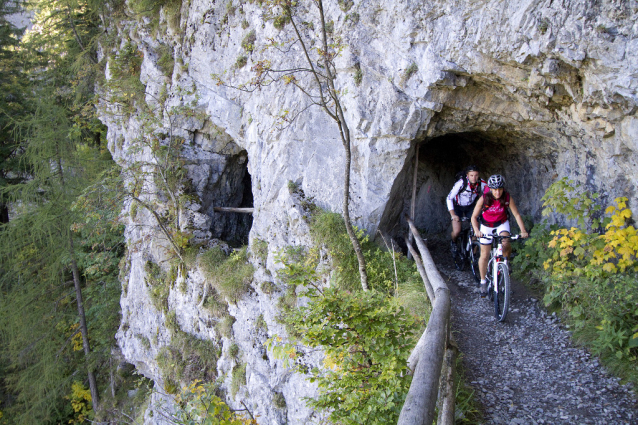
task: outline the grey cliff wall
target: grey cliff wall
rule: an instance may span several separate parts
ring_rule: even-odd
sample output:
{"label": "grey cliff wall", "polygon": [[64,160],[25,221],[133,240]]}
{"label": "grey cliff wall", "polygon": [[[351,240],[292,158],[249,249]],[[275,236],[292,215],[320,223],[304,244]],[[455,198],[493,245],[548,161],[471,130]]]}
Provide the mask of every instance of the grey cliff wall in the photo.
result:
{"label": "grey cliff wall", "polygon": [[[638,212],[638,121],[637,112],[638,62],[638,1],[412,1],[355,0],[346,13],[335,0],[326,2],[326,15],[347,47],[337,60],[338,80],[353,138],[352,195],[351,213],[357,224],[373,234],[379,229],[401,236],[406,230],[402,215],[408,211],[416,145],[420,145],[416,223],[429,231],[445,230],[449,220],[443,200],[453,182],[454,173],[471,162],[480,165],[486,174],[503,172],[522,212],[540,219],[542,193],[558,177],[567,176],[603,194],[605,200],[627,195],[633,210]],[[250,294],[228,307],[235,320],[230,338],[215,330],[216,318],[200,306],[206,280],[196,266],[185,277],[185,291],[172,289],[168,302],[182,331],[202,339],[213,340],[222,349],[216,372],[229,385],[232,366],[238,361],[247,363],[246,384],[229,403],[237,407],[242,400],[260,417],[260,424],[308,423],[318,418],[305,407],[302,397],[315,395],[316,388],[268,354],[263,344],[268,336],[286,334],[276,321],[279,292],[263,293],[262,281],[278,283],[274,253],[286,246],[310,243],[299,197],[288,190],[288,181],[294,181],[323,208],[340,211],[344,154],[335,125],[320,109],[310,108],[285,129],[276,127],[277,114],[284,109],[301,110],[309,101],[291,86],[273,85],[248,94],[216,84],[213,74],[222,74],[230,85],[247,81],[266,39],[290,37],[290,27],[281,31],[265,20],[257,4],[232,2],[239,8],[229,15],[226,3],[195,0],[183,4],[180,31],[170,30],[159,39],[134,21],[122,24],[119,33],[132,39],[144,55],[141,78],[149,94],[158,94],[166,84],[172,106],[194,101],[209,119],[179,119],[176,131],[187,140],[183,152],[192,186],[201,202],[190,205],[184,219],[200,242],[246,234],[252,245],[257,238],[268,243],[267,261],[252,260],[257,269]],[[166,314],[153,307],[145,280],[145,261],[163,262],[167,248],[148,213],[140,212],[126,224],[130,266],[124,278],[123,325],[116,336],[126,358],[161,387],[163,379],[155,357],[170,342]],[[133,155],[127,149],[137,135],[136,117],[121,123],[105,114],[111,151],[122,166],[144,159],[144,151]],[[171,78],[166,77],[158,67],[156,49],[160,41],[173,47],[177,61]],[[252,220],[213,212],[213,206],[250,206],[256,208]],[[245,53],[240,43],[251,29],[256,32],[255,49],[242,69],[234,67],[237,58]],[[296,63],[293,54],[271,58],[282,67]],[[226,354],[233,340],[240,347],[239,361]],[[274,406],[275,394],[284,394],[286,408]],[[267,331],[257,329],[256,321],[261,314],[267,324]],[[159,424],[158,414],[151,418],[152,404],[146,422]],[[317,364],[322,357],[316,353],[307,360]],[[354,77],[359,68],[363,74],[359,85]],[[196,96],[181,92],[194,86]]]}

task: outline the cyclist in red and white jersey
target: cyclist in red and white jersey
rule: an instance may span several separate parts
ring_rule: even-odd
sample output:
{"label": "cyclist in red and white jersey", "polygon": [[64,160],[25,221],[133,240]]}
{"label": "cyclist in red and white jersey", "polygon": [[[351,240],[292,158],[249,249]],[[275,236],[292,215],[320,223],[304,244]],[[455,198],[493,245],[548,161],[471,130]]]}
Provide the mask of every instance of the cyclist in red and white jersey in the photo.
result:
{"label": "cyclist in red and white jersey", "polygon": [[[514,201],[510,194],[504,190],[504,178],[499,174],[490,176],[487,183],[489,189],[476,203],[471,219],[475,234],[479,237],[479,241],[481,245],[481,252],[479,260],[479,268],[481,280],[480,285],[481,297],[487,294],[486,276],[491,247],[491,241],[483,236],[496,234],[503,236],[510,236],[510,227],[508,209],[510,210],[516,221],[520,229],[520,233],[523,238],[527,238],[528,234],[526,230],[522,219]],[[509,259],[511,251],[511,246],[507,238],[502,241],[503,249],[503,255]]]}
{"label": "cyclist in red and white jersey", "polygon": [[464,171],[464,175],[456,181],[446,200],[447,207],[450,213],[452,222],[451,244],[452,250],[456,250],[456,240],[461,231],[461,217],[471,217],[476,201],[483,193],[487,185],[485,181],[480,179],[479,175],[480,169],[475,165],[470,165]]}

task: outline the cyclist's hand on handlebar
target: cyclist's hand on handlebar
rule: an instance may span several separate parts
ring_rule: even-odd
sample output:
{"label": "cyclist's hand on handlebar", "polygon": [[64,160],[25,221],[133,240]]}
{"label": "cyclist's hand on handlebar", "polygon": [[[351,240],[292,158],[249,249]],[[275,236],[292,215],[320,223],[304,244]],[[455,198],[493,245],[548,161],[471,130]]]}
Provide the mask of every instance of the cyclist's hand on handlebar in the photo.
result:
{"label": "cyclist's hand on handlebar", "polygon": [[528,232],[521,232],[520,235],[523,239],[524,237],[524,239],[529,237],[529,236]]}
{"label": "cyclist's hand on handlebar", "polygon": [[482,238],[484,236],[482,232],[480,230],[477,232],[475,232],[477,237],[480,238]]}

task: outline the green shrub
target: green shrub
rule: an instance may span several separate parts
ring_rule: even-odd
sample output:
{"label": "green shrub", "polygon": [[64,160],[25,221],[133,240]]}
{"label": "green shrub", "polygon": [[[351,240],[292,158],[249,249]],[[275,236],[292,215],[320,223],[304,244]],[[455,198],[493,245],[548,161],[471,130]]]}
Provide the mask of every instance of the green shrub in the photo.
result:
{"label": "green shrub", "polygon": [[235,303],[249,290],[254,272],[254,268],[248,261],[246,247],[235,251],[227,257],[219,247],[213,247],[200,256],[200,266],[207,280],[218,293],[230,302]]}
{"label": "green shrub", "polygon": [[357,68],[353,77],[355,83],[358,87],[361,83],[363,78],[363,73],[359,66]]}
{"label": "green shrub", "polygon": [[[324,211],[314,215],[310,226],[313,239],[317,245],[325,247],[330,255],[331,265],[334,272],[333,281],[343,289],[353,291],[360,290],[360,279],[357,259],[346,231],[343,219],[339,214]],[[390,294],[394,294],[399,283],[408,284],[413,288],[424,287],[414,264],[399,252],[391,253],[380,248],[359,230],[356,231],[361,242],[368,271],[368,284],[371,289]],[[394,269],[395,263],[397,268],[396,275]]]}
{"label": "green shrub", "polygon": [[175,62],[173,57],[173,53],[171,47],[165,44],[160,44],[157,50],[157,53],[159,57],[157,62],[158,66],[163,73],[165,75],[170,78],[172,77]]}
{"label": "green shrub", "polygon": [[[286,320],[296,329],[303,345],[312,348],[322,348],[325,354],[324,368],[308,371],[298,362],[298,371],[310,374],[310,381],[319,383],[319,397],[308,401],[308,405],[315,409],[329,412],[330,420],[335,423],[352,424],[381,424],[396,423],[412,379],[407,373],[407,359],[416,341],[416,331],[419,327],[415,320],[396,300],[376,291],[351,293],[331,286],[321,292],[312,288],[308,289],[309,305],[291,311]],[[276,337],[270,340],[269,347],[277,357],[298,358],[299,354],[292,345],[284,344]]]}
{"label": "green shrub", "polygon": [[158,311],[168,312],[168,298],[172,284],[167,273],[163,271],[159,265],[148,260],[145,266],[146,275],[145,278],[145,282],[149,288],[149,295],[154,306]]}
{"label": "green shrub", "polygon": [[250,53],[254,50],[254,46],[256,39],[256,34],[255,30],[252,30],[246,34],[242,40],[241,45],[241,46],[246,52]]}
{"label": "green shrub", "polygon": [[404,83],[408,81],[418,70],[418,67],[416,63],[412,62],[406,69],[402,78]]}
{"label": "green shrub", "polygon": [[216,383],[203,383],[197,380],[182,390],[176,397],[176,410],[174,416],[179,420],[178,424],[217,424],[238,425],[254,423],[245,413],[232,410],[222,399],[219,395],[219,389]]}
{"label": "green shrub", "polygon": [[257,318],[255,324],[255,329],[259,332],[261,331],[266,332],[268,331],[268,327],[263,315],[264,314],[260,314]]}
{"label": "green shrub", "polygon": [[355,3],[351,0],[338,0],[338,3],[340,8],[343,12],[347,12],[351,9],[354,4]]}
{"label": "green shrub", "polygon": [[162,373],[162,377],[166,383],[169,381],[176,384],[190,382],[197,379],[201,379],[209,381],[214,380],[216,376],[217,360],[221,354],[221,350],[214,342],[207,340],[202,340],[190,334],[180,331],[176,331],[172,333],[171,344],[162,348],[158,353],[156,357],[157,364]]}
{"label": "green shrub", "polygon": [[229,350],[229,355],[232,357],[237,357],[239,353],[239,346],[235,343],[234,343],[230,345]]}
{"label": "green shrub", "polygon": [[276,408],[281,409],[285,409],[287,406],[286,401],[284,395],[280,392],[274,392],[273,395],[273,404]]}
{"label": "green shrub", "polygon": [[232,397],[234,398],[239,390],[240,387],[246,385],[246,363],[240,363],[242,364],[235,365],[232,370],[231,374],[232,378],[231,383],[231,389],[230,387]]}
{"label": "green shrub", "polygon": [[236,320],[233,316],[228,315],[223,318],[218,322],[217,323],[217,329],[221,335],[229,339],[232,335],[232,327],[233,325]]}
{"label": "green shrub", "polygon": [[542,283],[545,305],[561,312],[568,325],[574,329],[574,336],[583,343],[589,346],[595,354],[599,354],[608,367],[634,382],[638,382],[638,373],[636,367],[638,356],[638,253],[638,231],[629,221],[632,215],[627,205],[627,198],[616,198],[615,205],[606,209],[607,218],[601,219],[596,213],[601,207],[594,202],[599,196],[584,191],[572,182],[562,179],[550,186],[543,198],[545,207],[544,214],[558,213],[578,222],[580,227],[562,228],[556,225],[548,228],[546,224],[536,227],[530,238],[513,262],[515,268],[520,267],[523,277],[532,278]]}
{"label": "green shrub", "polygon": [[259,260],[261,264],[266,264],[268,253],[268,243],[264,240],[256,238],[252,240],[251,251],[253,256]]}
{"label": "green shrub", "polygon": [[204,301],[203,305],[214,317],[218,318],[222,318],[228,316],[228,304],[222,299],[214,288],[211,288],[209,293]]}
{"label": "green shrub", "polygon": [[242,68],[246,65],[248,60],[247,56],[243,55],[240,55],[236,60],[235,66],[237,69],[241,69]]}

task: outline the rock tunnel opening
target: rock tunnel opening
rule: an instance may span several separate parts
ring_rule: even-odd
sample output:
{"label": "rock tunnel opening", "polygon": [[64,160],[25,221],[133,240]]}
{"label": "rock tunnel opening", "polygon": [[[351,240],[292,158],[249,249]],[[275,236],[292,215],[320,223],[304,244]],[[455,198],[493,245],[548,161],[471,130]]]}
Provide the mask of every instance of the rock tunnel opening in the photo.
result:
{"label": "rock tunnel opening", "polygon": [[215,153],[203,163],[199,164],[201,171],[205,170],[201,185],[202,211],[211,218],[210,227],[211,237],[225,241],[234,247],[246,245],[253,220],[252,214],[244,213],[214,211],[215,207],[246,208],[253,208],[253,198],[251,176],[248,170],[248,156],[246,151],[241,149],[232,142],[228,142],[222,152]]}
{"label": "rock tunnel opening", "polygon": [[[416,141],[419,147],[416,188],[415,225],[426,233],[438,233],[449,229],[450,219],[445,200],[455,181],[455,174],[471,164],[477,165],[481,171],[481,176],[485,181],[492,174],[500,173],[506,178],[506,187],[515,199],[522,215],[529,215],[539,220],[542,206],[540,199],[554,177],[557,155],[551,141],[536,135],[530,136],[521,132],[501,130],[490,131],[474,131],[449,133]],[[414,156],[416,149],[413,149],[413,154],[407,158],[403,172],[397,177],[390,201],[379,227],[381,231],[396,237],[401,242],[408,228],[404,216],[410,213],[414,171]]]}

